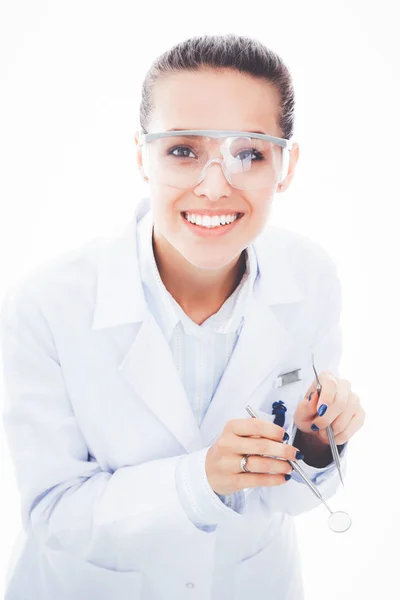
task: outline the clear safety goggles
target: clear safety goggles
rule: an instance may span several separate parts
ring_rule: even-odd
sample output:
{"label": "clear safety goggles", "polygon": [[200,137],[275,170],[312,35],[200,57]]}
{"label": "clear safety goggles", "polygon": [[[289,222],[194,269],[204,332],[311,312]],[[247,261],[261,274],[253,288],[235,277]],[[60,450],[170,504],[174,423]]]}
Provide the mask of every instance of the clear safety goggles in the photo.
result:
{"label": "clear safety goggles", "polygon": [[[139,147],[143,147],[142,154],[143,171],[150,181],[181,189],[193,188],[202,182],[210,165],[214,163],[219,163],[229,184],[235,188],[248,191],[271,187],[284,180],[288,171],[292,141],[270,135],[231,130],[177,130],[147,134],[139,132]],[[223,158],[218,157],[218,152]]]}

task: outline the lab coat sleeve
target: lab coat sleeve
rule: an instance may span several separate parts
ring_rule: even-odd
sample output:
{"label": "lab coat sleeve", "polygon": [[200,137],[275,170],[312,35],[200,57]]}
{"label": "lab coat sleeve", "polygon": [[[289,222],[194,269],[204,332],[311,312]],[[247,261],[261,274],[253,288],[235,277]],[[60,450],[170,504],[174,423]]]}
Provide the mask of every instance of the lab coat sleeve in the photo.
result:
{"label": "lab coat sleeve", "polygon": [[223,495],[217,494],[217,495],[224,504],[230,507],[234,510],[238,512],[240,511],[240,507],[242,507],[243,506],[244,494],[241,494],[241,489],[240,491],[227,495]]}
{"label": "lab coat sleeve", "polygon": [[[336,266],[330,257],[326,256],[323,266],[323,271],[319,276],[319,281],[323,282],[320,288],[318,298],[319,311],[315,314],[320,314],[316,331],[309,350],[309,356],[314,353],[314,362],[319,372],[329,370],[339,379],[339,371],[342,349],[342,336],[340,324],[340,317],[342,305],[342,298],[341,285],[337,275]],[[291,474],[292,478],[282,486],[259,488],[263,501],[270,510],[296,515],[311,510],[320,505],[320,500],[315,496],[297,473],[293,470]],[[325,499],[331,498],[336,492],[341,484],[339,474],[333,461],[325,467],[319,468],[308,465],[303,461],[298,461],[301,467],[318,488]],[[348,450],[348,441],[339,452],[343,477],[347,473]],[[292,422],[287,429],[289,436],[288,444],[294,445],[294,441],[297,429],[296,425]],[[305,382],[305,393],[313,381],[314,377],[309,381]]]}
{"label": "lab coat sleeve", "polygon": [[229,510],[234,514],[243,514],[245,499],[243,489],[229,495],[219,495],[214,492],[209,483],[207,478],[205,465],[206,457],[209,447],[207,447],[186,455],[182,457],[177,469],[177,482],[178,494],[187,514],[192,522],[200,529],[207,531],[212,531],[216,529],[216,524],[220,522],[221,516],[221,511]]}
{"label": "lab coat sleeve", "polygon": [[[21,518],[25,530],[30,529],[39,542],[57,550],[71,552],[83,559],[106,568],[114,568],[112,557],[124,547],[128,550],[140,544],[143,537],[161,529],[166,536],[177,531],[194,532],[194,526],[181,502],[176,483],[177,465],[185,455],[163,458],[136,465],[127,465],[112,472],[102,470],[95,458],[91,456],[71,405],[54,341],[39,298],[38,288],[28,284],[8,292],[4,297],[0,313],[0,344],[4,393],[3,421],[21,500]],[[206,526],[216,525],[226,519],[242,517],[222,502],[209,488],[207,514],[201,515]]]}

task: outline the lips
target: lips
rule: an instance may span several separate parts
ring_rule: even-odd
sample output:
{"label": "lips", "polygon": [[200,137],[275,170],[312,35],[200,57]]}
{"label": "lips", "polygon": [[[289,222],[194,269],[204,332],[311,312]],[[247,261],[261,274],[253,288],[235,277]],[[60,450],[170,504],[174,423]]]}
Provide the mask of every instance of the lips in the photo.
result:
{"label": "lips", "polygon": [[207,239],[216,238],[224,236],[229,235],[230,232],[234,231],[240,222],[244,215],[233,220],[230,224],[220,225],[215,227],[211,227],[201,226],[192,223],[185,218],[184,214],[181,214],[181,218],[186,227],[196,236]]}

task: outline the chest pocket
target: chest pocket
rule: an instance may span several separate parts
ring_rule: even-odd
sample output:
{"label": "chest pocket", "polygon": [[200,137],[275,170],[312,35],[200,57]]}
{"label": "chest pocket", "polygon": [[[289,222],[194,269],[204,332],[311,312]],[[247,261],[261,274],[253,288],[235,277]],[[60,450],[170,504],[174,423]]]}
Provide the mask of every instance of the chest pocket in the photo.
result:
{"label": "chest pocket", "polygon": [[281,366],[276,380],[276,384],[274,388],[269,390],[265,398],[262,402],[259,408],[270,421],[275,422],[286,429],[291,424],[296,407],[303,398],[314,380],[315,376],[312,366],[311,357],[305,361],[303,355],[301,360],[294,359]]}

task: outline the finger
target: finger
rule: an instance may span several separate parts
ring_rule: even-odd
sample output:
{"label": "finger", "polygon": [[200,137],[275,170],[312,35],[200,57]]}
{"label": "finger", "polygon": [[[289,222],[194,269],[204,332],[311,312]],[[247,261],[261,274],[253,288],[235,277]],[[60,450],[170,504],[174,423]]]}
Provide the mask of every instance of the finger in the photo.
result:
{"label": "finger", "polygon": [[[337,380],[333,378],[325,378],[323,385],[321,382],[322,388],[317,396],[318,401],[316,407],[316,420],[314,421],[319,428],[322,428],[322,423],[325,422],[326,423],[325,427],[332,421],[328,421],[326,416],[329,410],[329,417],[333,416],[332,415],[332,407],[339,388],[339,385]],[[318,410],[319,412],[324,416],[319,416]],[[334,414],[334,418],[336,418],[337,414]],[[319,419],[319,423],[315,421]]]}
{"label": "finger", "polygon": [[[270,474],[290,474],[293,469],[289,462],[286,460],[267,457],[262,457],[258,455],[249,455],[245,466],[253,473]],[[240,461],[235,458],[235,463],[232,459],[232,471],[235,472],[241,473]]]}
{"label": "finger", "polygon": [[241,473],[237,475],[237,483],[238,489],[248,488],[263,487],[272,487],[280,485],[287,483],[285,475],[281,474],[259,474],[245,473]]}
{"label": "finger", "polygon": [[348,403],[343,412],[331,423],[332,429],[334,436],[338,435],[346,429],[354,416],[358,411],[361,408],[358,401],[358,396],[352,394],[349,399]]}
{"label": "finger", "polygon": [[335,437],[335,443],[338,445],[343,444],[349,440],[363,425],[365,420],[365,412],[360,406],[360,410],[354,415],[346,429],[340,433]]}
{"label": "finger", "polygon": [[297,407],[297,413],[299,418],[304,421],[312,423],[318,416],[318,408],[322,407],[321,411],[327,411],[327,408],[333,404],[337,388],[337,380],[331,372],[325,371],[318,376],[321,384],[321,390],[317,390],[317,382],[316,378],[308,389],[303,399]]}
{"label": "finger", "polygon": [[239,455],[249,454],[250,455],[260,455],[276,457],[292,460],[296,460],[296,454],[300,450],[289,444],[285,444],[263,438],[258,439],[249,437],[245,438],[237,437],[234,451]]}
{"label": "finger", "polygon": [[[323,371],[318,374],[318,378],[322,387],[327,385],[327,382],[332,380],[336,382],[336,379],[333,373],[329,371]],[[317,390],[318,383],[316,379],[314,379],[314,380],[308,389],[304,397],[308,399],[311,393],[313,396],[314,394]]]}
{"label": "finger", "polygon": [[228,422],[229,430],[237,436],[249,437],[247,436],[260,436],[260,437],[274,440],[278,442],[282,442],[284,437],[285,431],[283,428],[271,422],[264,419],[254,418],[250,418],[246,419],[234,419]]}
{"label": "finger", "polygon": [[[335,441],[336,441],[336,436],[346,429],[354,416],[355,412],[353,408],[351,407],[345,410],[341,415],[330,424]],[[317,433],[318,437],[326,444],[329,445],[330,443],[329,437],[327,432],[327,428],[322,428]]]}
{"label": "finger", "polygon": [[313,422],[314,425],[320,429],[324,429],[334,421],[345,409],[348,403],[349,398],[351,394],[350,389],[350,383],[346,380],[334,380],[330,379],[326,388],[322,388],[317,407],[317,415]]}
{"label": "finger", "polygon": [[304,397],[299,403],[296,408],[296,413],[298,418],[303,422],[307,422],[312,423],[317,414],[318,395],[315,389],[314,391],[309,392],[309,394],[304,396]]}

